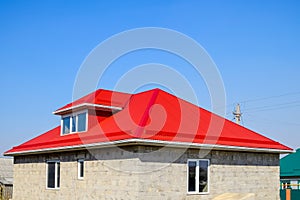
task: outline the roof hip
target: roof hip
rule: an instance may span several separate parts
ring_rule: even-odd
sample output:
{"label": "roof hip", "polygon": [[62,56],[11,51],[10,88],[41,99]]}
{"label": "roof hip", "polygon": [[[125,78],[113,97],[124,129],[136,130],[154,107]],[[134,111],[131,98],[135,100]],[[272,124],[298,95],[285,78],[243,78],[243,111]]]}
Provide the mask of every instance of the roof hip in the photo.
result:
{"label": "roof hip", "polygon": [[154,104],[154,103],[157,98],[159,91],[159,89],[155,89],[154,88],[153,93],[145,110],[140,121],[136,130],[135,136],[138,138],[140,138],[142,134],[144,129],[145,129],[145,126],[149,118],[149,112],[151,108]]}

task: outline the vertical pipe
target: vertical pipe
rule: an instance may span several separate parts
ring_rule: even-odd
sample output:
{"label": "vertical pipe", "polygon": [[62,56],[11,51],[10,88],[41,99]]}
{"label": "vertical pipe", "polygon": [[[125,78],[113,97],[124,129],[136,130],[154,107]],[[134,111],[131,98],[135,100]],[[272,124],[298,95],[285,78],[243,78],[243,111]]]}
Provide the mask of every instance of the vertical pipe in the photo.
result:
{"label": "vertical pipe", "polygon": [[286,200],[291,200],[291,189],[288,189],[287,187],[286,192]]}

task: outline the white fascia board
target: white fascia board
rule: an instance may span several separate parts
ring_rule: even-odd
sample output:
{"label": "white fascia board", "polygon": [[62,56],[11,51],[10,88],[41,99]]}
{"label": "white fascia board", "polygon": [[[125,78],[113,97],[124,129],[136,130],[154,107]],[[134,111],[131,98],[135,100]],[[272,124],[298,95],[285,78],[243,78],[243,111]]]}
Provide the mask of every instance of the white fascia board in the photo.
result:
{"label": "white fascia board", "polygon": [[81,107],[90,107],[101,108],[113,110],[117,110],[119,111],[123,109],[122,107],[112,106],[103,105],[99,104],[83,103],[78,105],[77,105],[63,109],[59,110],[53,112],[53,114],[57,114],[71,110],[80,108]]}
{"label": "white fascia board", "polygon": [[277,153],[284,154],[294,152],[291,150],[289,150],[262,148],[245,147],[235,146],[218,145],[210,144],[199,144],[183,142],[161,141],[157,140],[137,139],[125,139],[127,140],[122,140],[105,142],[79,145],[50,148],[34,150],[15,152],[5,154],[5,156],[11,156],[31,154],[45,153],[65,151],[78,150],[89,148],[99,148],[110,147],[120,145],[130,145],[134,144],[139,145],[149,145],[162,146],[167,145],[167,147],[186,148],[201,148],[209,150],[213,150],[236,151],[258,152],[273,153]]}

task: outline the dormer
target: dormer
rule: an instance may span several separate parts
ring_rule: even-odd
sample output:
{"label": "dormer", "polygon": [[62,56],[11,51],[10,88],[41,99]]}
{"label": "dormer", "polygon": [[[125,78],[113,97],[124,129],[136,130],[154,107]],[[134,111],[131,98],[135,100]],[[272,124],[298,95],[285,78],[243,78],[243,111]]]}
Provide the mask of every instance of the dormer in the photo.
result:
{"label": "dormer", "polygon": [[90,128],[93,127],[103,120],[118,112],[122,110],[128,102],[131,96],[131,94],[130,94],[100,89],[83,97],[56,110],[53,114],[61,116],[61,136],[73,133],[83,133],[89,131]]}
{"label": "dormer", "polygon": [[62,116],[61,117],[61,135],[64,135],[74,133],[79,133],[88,131],[90,125],[94,124],[93,121],[98,121],[98,122],[108,117],[117,112],[122,110],[122,107],[112,106],[97,104],[85,103],[83,103],[78,105],[72,106],[67,105],[67,107],[64,107],[54,112],[54,114]]}

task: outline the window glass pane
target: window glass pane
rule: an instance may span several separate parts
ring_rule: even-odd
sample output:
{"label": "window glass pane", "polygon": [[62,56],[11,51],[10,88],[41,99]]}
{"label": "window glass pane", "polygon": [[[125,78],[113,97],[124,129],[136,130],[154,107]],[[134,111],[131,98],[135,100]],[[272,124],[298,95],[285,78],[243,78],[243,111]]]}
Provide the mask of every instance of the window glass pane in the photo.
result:
{"label": "window glass pane", "polygon": [[197,163],[194,161],[189,161],[188,164],[188,190],[189,192],[193,192],[196,191],[196,167]]}
{"label": "window glass pane", "polygon": [[72,121],[72,132],[76,132],[76,117],[74,116],[71,117]]}
{"label": "window glass pane", "polygon": [[208,161],[206,161],[200,160],[199,163],[199,192],[208,192]]}
{"label": "window glass pane", "polygon": [[70,133],[70,117],[66,117],[64,118],[63,119],[63,134]]}
{"label": "window glass pane", "polygon": [[84,177],[84,161],[79,161],[79,177],[82,178]]}
{"label": "window glass pane", "polygon": [[53,162],[48,162],[48,170],[47,183],[47,187],[50,188],[55,188],[55,163]]}
{"label": "window glass pane", "polygon": [[298,184],[297,186],[298,182],[297,180],[292,180],[290,181],[291,187],[291,189],[295,190],[298,189]]}
{"label": "window glass pane", "polygon": [[86,131],[86,113],[82,113],[78,115],[78,132]]}
{"label": "window glass pane", "polygon": [[283,180],[282,182],[283,186],[282,184],[283,189],[286,189],[290,187],[290,181],[288,180]]}
{"label": "window glass pane", "polygon": [[284,189],[284,183],[281,179],[280,182],[280,189]]}
{"label": "window glass pane", "polygon": [[60,164],[61,163],[57,162],[57,186],[59,189],[60,185]]}

